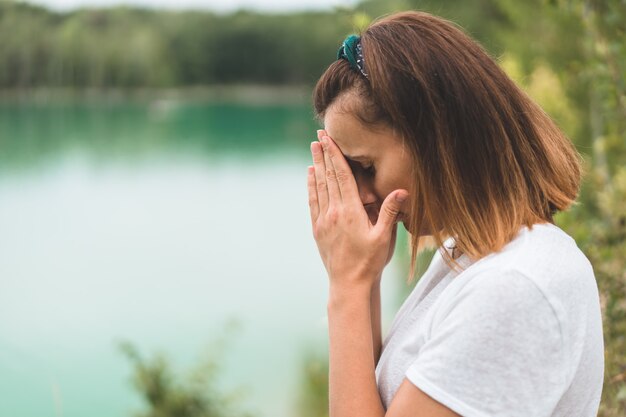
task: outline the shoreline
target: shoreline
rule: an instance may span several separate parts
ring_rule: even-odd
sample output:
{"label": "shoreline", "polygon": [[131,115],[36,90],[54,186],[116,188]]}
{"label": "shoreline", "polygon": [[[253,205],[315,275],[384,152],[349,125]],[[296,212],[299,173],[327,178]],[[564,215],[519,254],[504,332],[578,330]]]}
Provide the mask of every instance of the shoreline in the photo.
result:
{"label": "shoreline", "polygon": [[13,103],[44,104],[48,102],[76,102],[80,103],[99,102],[174,102],[178,101],[193,102],[219,101],[254,105],[283,104],[310,104],[313,86],[303,85],[232,84],[231,84],[226,85],[205,85],[178,87],[156,88],[96,88],[44,87],[0,89],[0,104]]}

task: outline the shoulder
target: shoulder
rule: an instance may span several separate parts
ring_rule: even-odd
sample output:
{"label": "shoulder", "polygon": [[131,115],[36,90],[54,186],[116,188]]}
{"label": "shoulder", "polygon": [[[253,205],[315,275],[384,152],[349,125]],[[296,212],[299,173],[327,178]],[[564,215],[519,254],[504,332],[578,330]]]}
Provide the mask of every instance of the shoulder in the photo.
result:
{"label": "shoulder", "polygon": [[565,303],[573,298],[578,300],[582,297],[593,297],[598,290],[592,266],[588,259],[578,247],[574,239],[557,226],[550,224],[536,224],[531,228],[522,228],[518,236],[497,253],[493,253],[473,264],[456,277],[457,291],[466,290],[482,291],[486,293],[490,291],[504,294],[513,292],[520,295],[522,290],[528,295],[542,296],[554,307],[560,303]]}
{"label": "shoulder", "polygon": [[568,361],[579,356],[583,339],[595,343],[601,336],[600,302],[597,284],[591,263],[570,236],[555,225],[541,224],[524,230],[500,252],[473,263],[455,278],[446,289],[433,312],[430,330],[451,326],[465,327],[496,337],[506,337],[522,342],[515,333],[510,333],[508,329],[513,329],[523,337],[541,338],[544,331],[556,336],[553,347],[563,350],[564,358]]}
{"label": "shoulder", "polygon": [[520,271],[530,278],[539,278],[543,277],[543,281],[548,281],[568,278],[575,279],[593,277],[593,269],[588,259],[577,245],[575,240],[559,227],[551,224],[536,224],[531,229],[523,228],[517,238],[512,241],[503,252],[500,260],[498,256],[492,258],[497,263],[503,261]]}
{"label": "shoulder", "polygon": [[[415,385],[447,406],[465,415],[512,415],[514,409],[521,415],[542,415],[553,409],[572,380],[584,346],[601,346],[590,338],[602,338],[597,287],[590,263],[571,237],[554,225],[544,225],[522,232],[501,251],[473,263],[453,278],[433,305],[424,322],[424,343],[406,375]],[[590,358],[601,367],[602,352],[599,348],[597,358]]]}
{"label": "shoulder", "polygon": [[503,265],[485,267],[472,271],[471,275],[461,275],[457,277],[458,281],[450,285],[442,296],[441,303],[437,310],[434,324],[444,321],[456,321],[463,322],[465,326],[471,321],[478,321],[477,326],[484,327],[484,331],[491,331],[499,327],[506,329],[506,333],[518,325],[527,329],[533,328],[531,323],[545,322],[546,327],[557,328],[557,333],[561,334],[562,308],[558,299],[554,297],[538,284],[537,280],[517,268]]}
{"label": "shoulder", "polygon": [[445,322],[449,325],[468,326],[485,333],[501,328],[501,336],[509,335],[509,330],[515,329],[530,332],[534,331],[533,323],[554,331],[559,337],[558,344],[562,343],[563,327],[567,317],[566,298],[579,287],[581,282],[593,279],[593,273],[587,259],[577,247],[575,241],[559,228],[551,224],[537,224],[530,228],[523,227],[517,236],[501,250],[471,264],[455,277],[442,294],[432,314],[431,331]]}
{"label": "shoulder", "polygon": [[[449,406],[460,402],[466,406],[456,408],[466,415],[509,415],[506,410],[522,410],[531,404],[538,409],[527,415],[538,415],[551,408],[557,399],[544,397],[547,391],[557,395],[564,390],[570,375],[570,360],[560,316],[556,311],[552,302],[530,277],[515,268],[496,266],[475,271],[471,279],[457,289],[449,285],[427,326],[425,341],[415,361],[407,372],[407,377],[418,387],[428,393],[444,390],[446,395],[440,398]],[[467,278],[462,274],[455,278]],[[481,410],[481,413],[467,410]],[[449,288],[454,290],[446,294]]]}

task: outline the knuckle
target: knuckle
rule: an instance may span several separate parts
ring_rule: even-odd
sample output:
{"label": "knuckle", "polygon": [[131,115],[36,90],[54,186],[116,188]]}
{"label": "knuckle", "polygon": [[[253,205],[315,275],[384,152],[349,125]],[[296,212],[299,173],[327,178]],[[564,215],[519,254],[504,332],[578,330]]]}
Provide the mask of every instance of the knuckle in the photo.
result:
{"label": "knuckle", "polygon": [[317,240],[321,237],[320,234],[320,227],[316,224],[315,223],[312,227],[312,232],[315,240]]}
{"label": "knuckle", "polygon": [[327,213],[327,218],[329,222],[329,223],[333,225],[337,223],[341,215],[341,213],[339,209],[335,207],[329,207]]}
{"label": "knuckle", "polygon": [[398,209],[389,205],[385,207],[385,211],[389,216],[394,217],[398,214]]}
{"label": "knuckle", "polygon": [[326,176],[328,180],[336,180],[336,174],[334,170],[330,169],[326,169]]}
{"label": "knuckle", "polygon": [[352,224],[354,220],[353,220],[358,214],[359,210],[355,207],[349,206],[344,209],[344,211],[348,224]]}
{"label": "knuckle", "polygon": [[324,156],[320,153],[317,153],[313,154],[313,159],[314,163],[318,163],[318,164],[323,162],[324,160]]}
{"label": "knuckle", "polygon": [[317,186],[317,190],[321,192],[325,192],[326,190],[326,183],[323,181],[318,181]]}
{"label": "knuckle", "polygon": [[384,233],[376,232],[375,232],[372,237],[371,245],[374,246],[378,246],[382,245],[386,243],[387,239],[386,235]]}
{"label": "knuckle", "polygon": [[336,172],[336,177],[338,182],[342,184],[344,184],[348,182],[349,178],[350,178],[348,173],[347,172],[343,170],[340,170]]}

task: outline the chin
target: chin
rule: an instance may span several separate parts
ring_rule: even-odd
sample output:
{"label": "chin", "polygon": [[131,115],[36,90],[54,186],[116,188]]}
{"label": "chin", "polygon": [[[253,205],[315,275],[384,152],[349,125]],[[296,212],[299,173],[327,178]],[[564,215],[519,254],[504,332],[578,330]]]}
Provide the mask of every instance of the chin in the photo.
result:
{"label": "chin", "polygon": [[413,231],[411,227],[411,223],[409,219],[407,219],[407,215],[405,213],[401,213],[399,221],[402,222],[402,223],[404,227],[409,233],[413,233]]}
{"label": "chin", "polygon": [[418,234],[418,236],[427,236],[432,235],[426,224],[422,224],[422,229],[419,234],[414,228],[414,225],[412,225],[410,220],[405,217],[407,216],[403,216],[400,220],[407,231],[408,232],[413,235]]}

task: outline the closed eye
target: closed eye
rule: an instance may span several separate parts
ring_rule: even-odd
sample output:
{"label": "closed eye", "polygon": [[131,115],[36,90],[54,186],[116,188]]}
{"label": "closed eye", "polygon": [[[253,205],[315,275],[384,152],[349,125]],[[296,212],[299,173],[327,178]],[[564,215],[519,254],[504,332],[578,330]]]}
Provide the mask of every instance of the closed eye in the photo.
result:
{"label": "closed eye", "polygon": [[370,177],[375,175],[375,168],[373,164],[369,165],[366,166],[359,162],[346,158],[354,174],[355,173],[360,172]]}
{"label": "closed eye", "polygon": [[375,174],[375,168],[373,164],[372,165],[365,167],[362,166],[363,171],[367,174],[367,175],[372,176]]}

